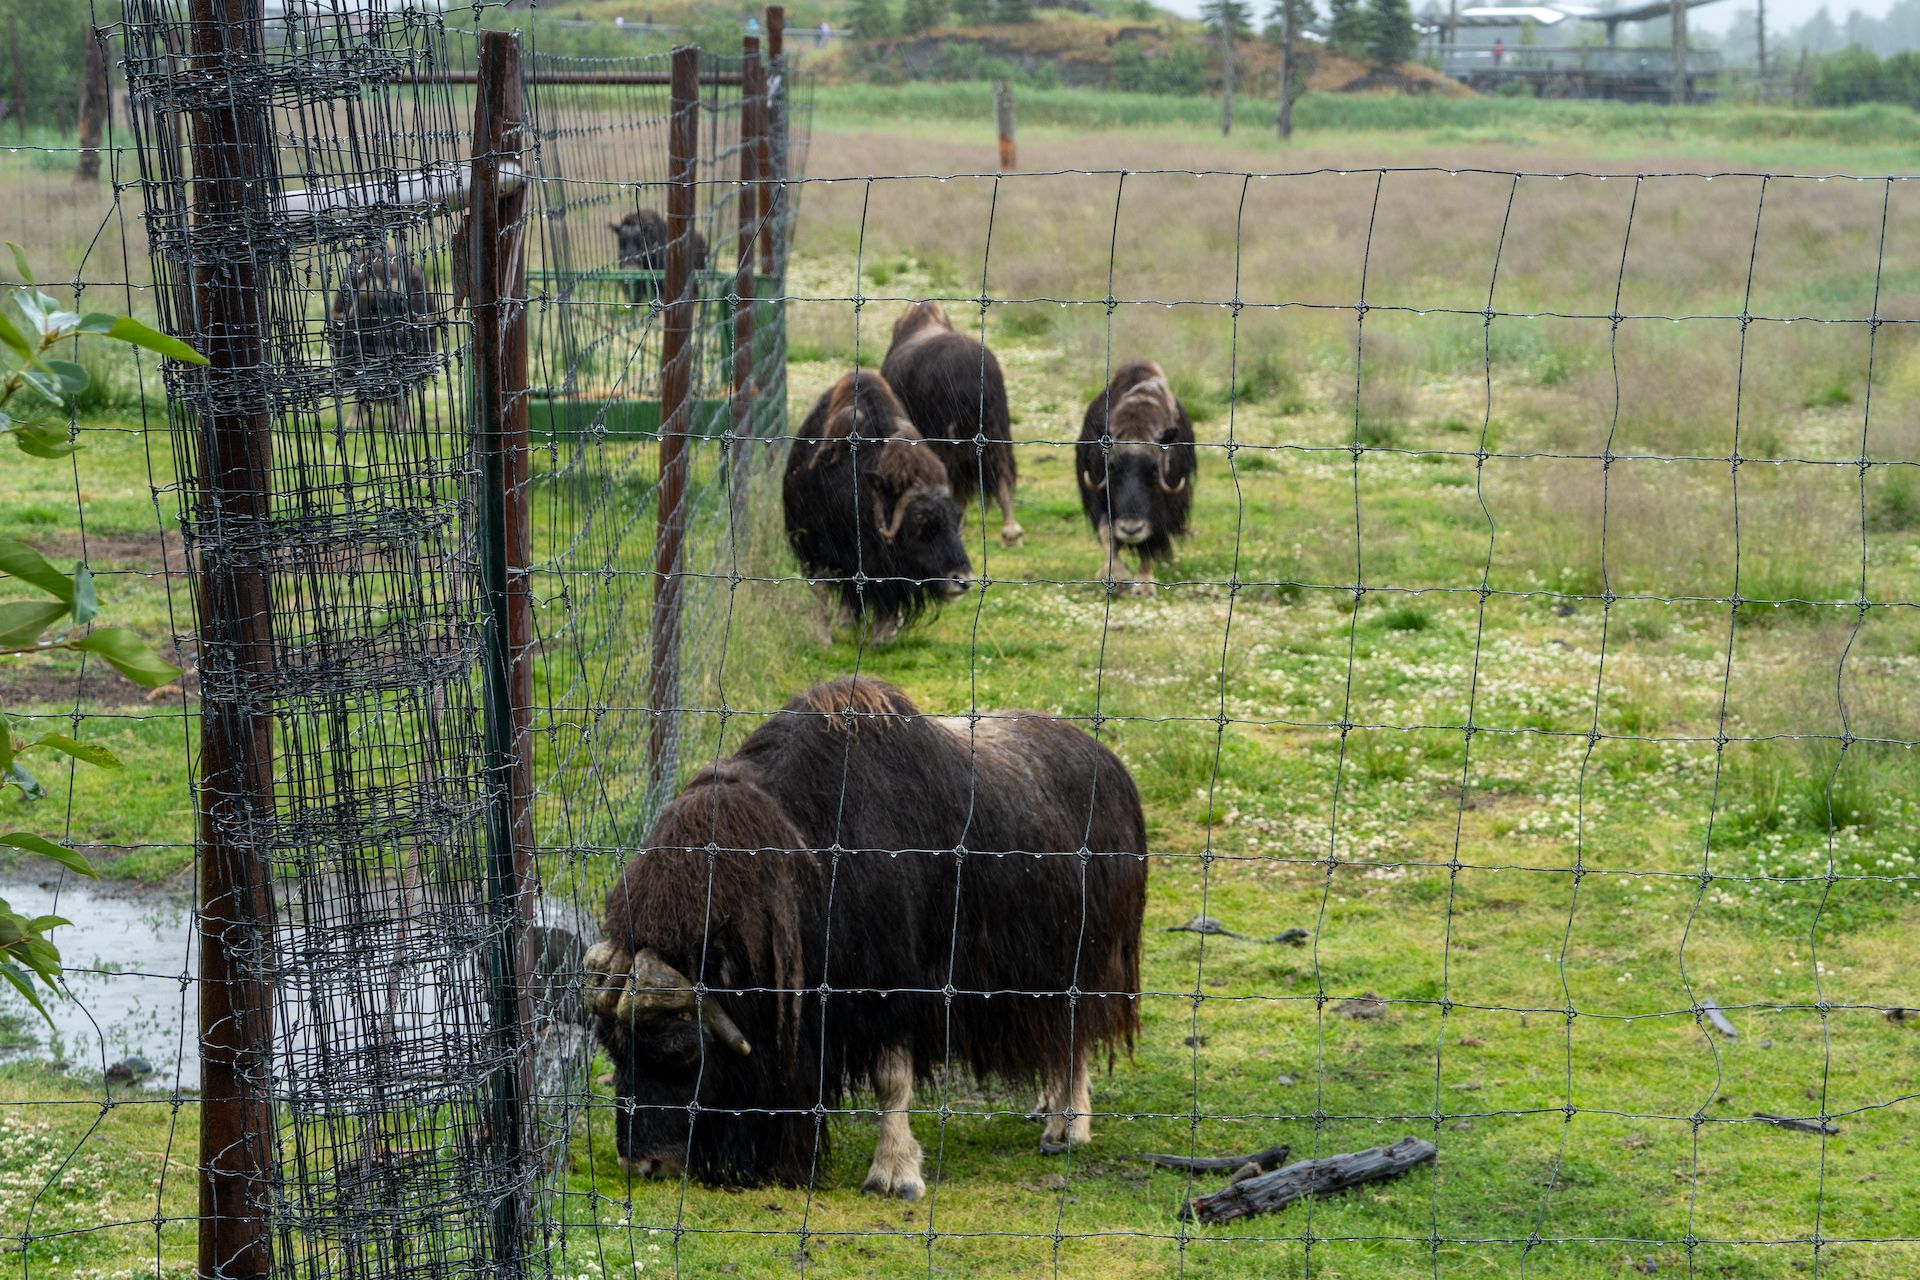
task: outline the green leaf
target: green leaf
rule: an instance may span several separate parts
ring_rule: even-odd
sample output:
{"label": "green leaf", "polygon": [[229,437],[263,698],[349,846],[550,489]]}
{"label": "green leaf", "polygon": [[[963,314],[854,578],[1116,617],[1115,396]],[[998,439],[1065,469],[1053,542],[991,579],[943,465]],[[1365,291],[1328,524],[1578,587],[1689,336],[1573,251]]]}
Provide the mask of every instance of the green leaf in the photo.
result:
{"label": "green leaf", "polygon": [[10,949],[13,956],[33,970],[47,986],[53,987],[61,973],[61,960],[59,951],[53,943],[35,933],[31,933]]}
{"label": "green leaf", "polygon": [[0,775],[13,768],[15,755],[12,728],[4,716],[0,716]]}
{"label": "green leaf", "polygon": [[76,335],[109,335],[119,317],[110,314],[97,312],[84,315],[74,330]]}
{"label": "green leaf", "polygon": [[23,247],[16,242],[8,241],[7,246],[11,250],[17,274],[22,281],[30,285],[36,283]]}
{"label": "green leaf", "polygon": [[82,447],[79,441],[70,439],[65,427],[49,423],[17,425],[13,432],[16,445],[21,451],[35,457],[54,459],[68,456]]}
{"label": "green leaf", "polygon": [[67,397],[76,396],[85,390],[90,382],[90,376],[84,367],[75,362],[62,360],[49,360],[45,362],[47,370],[57,379]]}
{"label": "green leaf", "polygon": [[[119,341],[147,349],[171,358],[195,365],[206,365],[209,361],[189,345],[128,317],[115,317],[104,335]],[[84,327],[86,318],[79,323]]]}
{"label": "green leaf", "polygon": [[4,310],[0,308],[0,342],[12,349],[20,356],[30,360],[33,354],[33,350],[25,336],[7,315]]}
{"label": "green leaf", "polygon": [[181,674],[181,669],[163,658],[129,629],[116,627],[95,630],[74,644],[74,648],[100,656],[123,675],[143,687],[154,688],[168,683]]}
{"label": "green leaf", "polygon": [[51,1026],[52,1019],[39,997],[29,976],[10,960],[0,959],[0,977],[14,987]]}
{"label": "green leaf", "polygon": [[20,375],[26,385],[54,405],[64,406],[66,402],[59,380],[51,374],[32,368],[20,369]]}
{"label": "green leaf", "polygon": [[23,832],[11,832],[0,836],[0,844],[42,856],[80,874],[98,880],[98,874],[80,853],[35,834]]}
{"label": "green leaf", "polygon": [[4,777],[4,784],[15,786],[21,791],[23,800],[31,802],[41,800],[46,794],[45,789],[34,776],[15,762],[7,768]]}
{"label": "green leaf", "polygon": [[61,573],[33,548],[15,539],[0,539],[0,572],[9,575],[50,594],[71,606],[75,602],[76,588],[74,580]]}
{"label": "green leaf", "polygon": [[34,644],[51,624],[66,616],[70,607],[64,602],[19,601],[0,603],[0,649],[22,648]]}
{"label": "green leaf", "polygon": [[65,926],[70,927],[73,922],[66,918],[53,915],[46,915],[32,919],[27,927],[30,932],[37,935],[44,934],[48,929]]}
{"label": "green leaf", "polygon": [[84,562],[78,562],[72,579],[73,589],[72,605],[75,625],[86,625],[99,613],[99,603],[93,577],[89,568]]}
{"label": "green leaf", "polygon": [[107,769],[119,769],[122,763],[112,751],[96,744],[83,743],[66,735],[57,733],[46,733],[26,742],[20,749],[20,753],[43,747],[60,752],[83,762]]}

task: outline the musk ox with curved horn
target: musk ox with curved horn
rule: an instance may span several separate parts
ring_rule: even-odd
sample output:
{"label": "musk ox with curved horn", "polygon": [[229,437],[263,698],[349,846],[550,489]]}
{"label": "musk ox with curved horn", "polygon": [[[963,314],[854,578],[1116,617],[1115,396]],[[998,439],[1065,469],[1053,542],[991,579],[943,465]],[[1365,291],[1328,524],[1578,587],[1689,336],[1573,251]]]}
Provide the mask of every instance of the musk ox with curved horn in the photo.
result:
{"label": "musk ox with curved horn", "polygon": [[[660,272],[666,271],[666,251],[669,240],[669,227],[666,218],[656,210],[642,208],[629,213],[618,223],[610,224],[615,236],[618,249],[618,263],[622,270]],[[692,230],[690,236],[692,255],[691,269],[696,272],[707,269],[708,247],[700,231]],[[636,305],[644,301],[649,287],[644,281],[629,281],[630,299]]]}
{"label": "musk ox with curved horn", "polygon": [[1087,406],[1076,450],[1077,473],[1083,507],[1105,551],[1104,578],[1116,579],[1121,546],[1131,549],[1140,563],[1137,577],[1128,573],[1133,592],[1149,595],[1154,589],[1153,564],[1171,557],[1173,539],[1187,533],[1197,459],[1193,426],[1158,364],[1137,359],[1121,366],[1110,382]]}
{"label": "musk ox with curved horn", "polygon": [[972,572],[961,534],[961,514],[943,465],[910,422],[883,377],[867,370],[845,375],[815,403],[789,453],[783,484],[783,504],[788,541],[797,559],[822,590],[823,613],[815,621],[816,638],[828,642],[833,624],[852,625],[871,618],[874,643],[887,643],[929,604],[959,598],[967,589]]}
{"label": "musk ox with curved horn", "polygon": [[979,341],[954,329],[939,304],[930,300],[909,305],[897,319],[881,373],[898,396],[913,424],[940,454],[956,497],[964,504],[978,492],[996,501],[1002,516],[1001,542],[1010,547],[1020,543],[1024,531],[1012,513],[1017,477],[1005,383],[998,361]]}
{"label": "musk ox with curved horn", "polygon": [[630,1174],[688,1174],[709,1184],[809,1183],[829,1138],[818,1108],[836,1106],[864,1081],[876,1093],[880,1137],[863,1189],[913,1200],[924,1191],[920,1149],[909,1124],[913,1085],[946,1066],[1041,1086],[1046,1153],[1090,1141],[1090,1055],[1130,1047],[1137,1032],[1142,917],[1149,864],[1139,791],[1119,758],[1079,728],[1036,712],[990,712],[966,718],[923,715],[898,688],[870,679],[841,679],[809,689],[748,736],[734,755],[697,775],[663,811],[607,896],[604,939],[587,953],[587,1001],[614,1066],[618,1155]]}

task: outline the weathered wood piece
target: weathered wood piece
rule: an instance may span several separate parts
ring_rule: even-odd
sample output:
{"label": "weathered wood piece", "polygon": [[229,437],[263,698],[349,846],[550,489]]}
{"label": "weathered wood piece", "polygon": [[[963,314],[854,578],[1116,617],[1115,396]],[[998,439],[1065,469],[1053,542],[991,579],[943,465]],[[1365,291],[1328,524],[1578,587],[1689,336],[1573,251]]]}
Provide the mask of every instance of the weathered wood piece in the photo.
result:
{"label": "weathered wood piece", "polygon": [[1825,1134],[1830,1136],[1840,1134],[1839,1126],[1821,1120],[1792,1117],[1762,1112],[1754,1112],[1753,1117],[1782,1128],[1806,1132]]}
{"label": "weathered wood piece", "polygon": [[1705,999],[1700,1002],[1700,1007],[1704,1015],[1711,1025],[1725,1037],[1729,1039],[1739,1039],[1739,1033],[1721,1011],[1712,999]]}
{"label": "weathered wood piece", "polygon": [[1250,1154],[1216,1157],[1193,1157],[1170,1154],[1142,1154],[1138,1159],[1161,1168],[1184,1171],[1208,1173],[1235,1173],[1248,1164],[1256,1164],[1263,1173],[1279,1167],[1290,1155],[1290,1146],[1281,1143]]}
{"label": "weathered wood piece", "polygon": [[1182,1209],[1182,1216],[1208,1224],[1218,1224],[1280,1209],[1306,1196],[1330,1194],[1363,1183],[1400,1175],[1437,1156],[1437,1147],[1429,1141],[1409,1136],[1387,1146],[1315,1160],[1300,1161],[1194,1199]]}

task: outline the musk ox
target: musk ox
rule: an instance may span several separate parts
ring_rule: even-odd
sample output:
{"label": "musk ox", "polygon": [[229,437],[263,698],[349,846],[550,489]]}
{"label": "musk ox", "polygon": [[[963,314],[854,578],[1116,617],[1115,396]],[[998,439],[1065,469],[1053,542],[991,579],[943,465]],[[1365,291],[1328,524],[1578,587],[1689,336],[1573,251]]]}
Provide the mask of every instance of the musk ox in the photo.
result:
{"label": "musk ox", "polygon": [[1132,550],[1140,563],[1137,579],[1130,574],[1132,591],[1146,595],[1154,590],[1153,562],[1170,558],[1174,538],[1187,533],[1197,461],[1193,428],[1187,414],[1170,389],[1162,369],[1152,361],[1136,360],[1123,364],[1107,387],[1088,403],[1076,449],[1077,475],[1084,509],[1106,553],[1103,577],[1115,579],[1121,546]]}
{"label": "musk ox", "polygon": [[1010,547],[1020,543],[1024,531],[1012,513],[1017,476],[1004,378],[995,356],[976,339],[956,331],[937,302],[927,301],[909,305],[895,322],[892,340],[880,372],[898,396],[912,423],[935,448],[944,464],[956,497],[964,504],[978,493],[997,502],[1002,516],[1001,542]]}
{"label": "musk ox", "polygon": [[808,1183],[828,1141],[816,1107],[836,1106],[863,1081],[877,1094],[879,1138],[864,1190],[911,1199],[922,1194],[921,1152],[908,1123],[914,1084],[948,1065],[982,1076],[1040,1084],[1046,1153],[1090,1141],[1090,1058],[1096,1049],[1130,1048],[1135,1035],[1148,850],[1139,792],[1121,760],[1079,728],[1037,713],[1005,711],[960,718],[923,715],[899,689],[871,679],[843,679],[811,688],[747,737],[735,754],[696,776],[664,810],[608,895],[604,938],[586,957],[588,1004],[614,1067],[618,1154],[630,1174],[688,1174],[710,1184]]}
{"label": "musk ox", "polygon": [[911,424],[883,377],[868,371],[850,372],[819,398],[800,430],[787,460],[783,489],[786,530],[793,553],[821,589],[822,611],[815,621],[816,637],[827,643],[833,626],[872,621],[874,643],[886,643],[930,604],[957,598],[966,591],[972,572],[961,534],[961,514],[942,464]]}
{"label": "musk ox", "polygon": [[344,383],[355,401],[355,423],[366,424],[377,405],[393,407],[395,427],[405,427],[409,417],[409,392],[435,372],[434,352],[439,322],[422,268],[394,244],[383,244],[355,251],[332,302],[326,327],[327,339]]}
{"label": "musk ox", "polygon": [[[611,225],[618,247],[618,263],[621,269],[631,271],[665,272],[666,268],[666,249],[669,242],[669,230],[666,218],[654,209],[638,209]],[[709,248],[700,232],[693,230],[690,234],[693,256],[692,271],[706,270]],[[630,298],[635,305],[644,301],[650,287],[644,281],[629,281]]]}

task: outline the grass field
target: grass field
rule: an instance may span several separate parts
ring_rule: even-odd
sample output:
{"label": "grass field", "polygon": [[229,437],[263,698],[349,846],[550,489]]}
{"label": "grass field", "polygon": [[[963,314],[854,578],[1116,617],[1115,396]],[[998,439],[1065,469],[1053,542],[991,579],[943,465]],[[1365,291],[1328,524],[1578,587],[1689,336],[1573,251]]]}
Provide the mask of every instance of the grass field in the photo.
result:
{"label": "grass field", "polygon": [[[1222,144],[1195,103],[1094,128],[1114,96],[1023,100],[1022,163],[1033,168],[1330,170],[1288,180],[1139,174],[868,184],[865,174],[973,172],[989,164],[989,119],[965,88],[822,92],[810,172],[851,181],[808,187],[790,291],[795,415],[857,357],[876,365],[899,298],[991,294],[986,331],[1007,372],[1020,443],[1022,548],[1003,551],[975,516],[969,538],[984,588],[887,649],[813,646],[767,493],[700,697],[748,714],[695,724],[692,757],[712,756],[808,682],[857,669],[901,684],[929,711],[1008,706],[1100,718],[1144,791],[1154,851],[1141,1046],[1095,1084],[1095,1145],[1064,1160],[1040,1157],[1023,1090],[953,1078],[917,1096],[933,1197],[913,1206],[860,1198],[872,1118],[835,1118],[833,1151],[813,1191],[629,1185],[614,1163],[609,1109],[594,1108],[564,1176],[565,1275],[1101,1275],[1615,1275],[1633,1264],[1728,1278],[1814,1274],[1856,1278],[1920,1271],[1912,1147],[1920,1032],[1882,1011],[1915,1004],[1920,796],[1908,743],[1920,737],[1920,467],[1919,391],[1920,356],[1905,320],[1920,319],[1920,211],[1905,185],[1780,180],[1741,178],[1646,181],[1338,172],[1372,164],[1626,173],[1712,168],[1871,172],[1899,167],[1912,117],[1822,115],[1763,139],[1732,140],[1712,122],[1675,140],[1667,113],[1380,103],[1282,149],[1259,133]],[[110,1107],[100,1080],[19,1064],[0,1078],[0,1235],[34,1234],[27,1275],[187,1275],[191,1216],[191,1103]],[[1158,358],[1195,415],[1203,450],[1194,532],[1154,599],[1108,596],[1075,492],[1068,444],[1109,360]],[[90,412],[77,471],[21,467],[0,531],[73,556],[72,495],[84,496],[89,558],[125,571],[102,581],[108,617],[167,635],[171,452],[125,398]],[[71,811],[117,877],[179,876],[191,857],[184,710],[85,675],[80,728],[129,759],[124,775],[80,774]],[[1439,1143],[1439,1162],[1404,1179],[1219,1229],[1182,1226],[1175,1211],[1198,1184],[1130,1161],[1142,1151],[1354,1150],[1412,1133]],[[52,690],[0,669],[10,711],[71,712],[77,671]],[[1164,931],[1202,911],[1252,939],[1306,927],[1301,948]],[[1835,1116],[1835,1137],[1776,1129],[1753,1112]],[[1694,1013],[1710,997],[1741,1033],[1719,1038]],[[1351,1018],[1340,1005],[1371,992],[1385,1016]]]}

